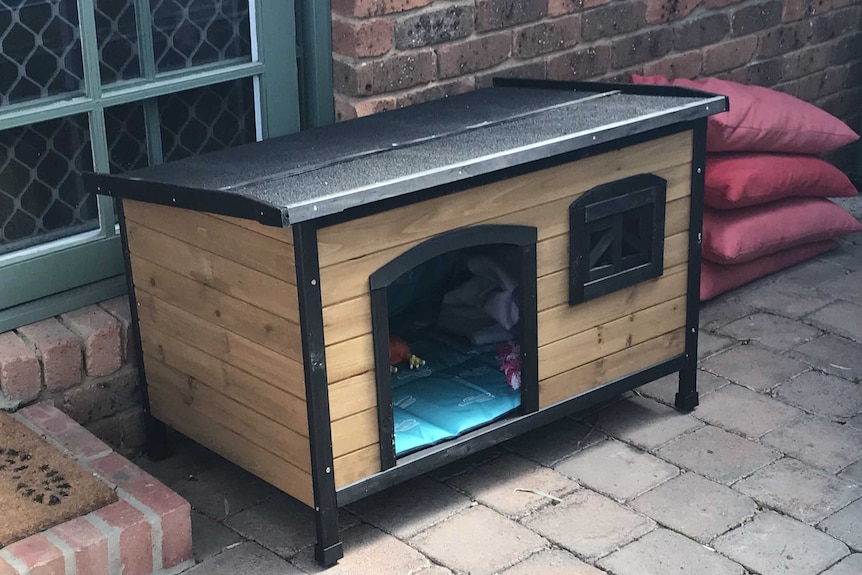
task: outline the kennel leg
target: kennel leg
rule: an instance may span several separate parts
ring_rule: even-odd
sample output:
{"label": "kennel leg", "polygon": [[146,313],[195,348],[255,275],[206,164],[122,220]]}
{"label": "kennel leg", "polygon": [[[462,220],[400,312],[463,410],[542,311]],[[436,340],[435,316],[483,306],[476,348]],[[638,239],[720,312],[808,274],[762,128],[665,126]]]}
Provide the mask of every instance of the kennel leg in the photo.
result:
{"label": "kennel leg", "polygon": [[691,412],[699,403],[699,395],[696,388],[696,376],[697,378],[696,355],[693,359],[689,359],[684,369],[679,372],[679,388],[675,398],[675,405],[680,411]]}
{"label": "kennel leg", "polygon": [[322,567],[329,567],[335,565],[339,559],[343,558],[343,546],[339,536],[338,527],[338,514],[337,507],[329,509],[318,509],[315,514],[317,541],[315,547],[315,559]]}
{"label": "kennel leg", "polygon": [[150,413],[145,413],[146,451],[148,456],[151,460],[158,461],[165,459],[170,455],[171,451],[170,444],[167,435],[167,429],[165,424],[154,417]]}

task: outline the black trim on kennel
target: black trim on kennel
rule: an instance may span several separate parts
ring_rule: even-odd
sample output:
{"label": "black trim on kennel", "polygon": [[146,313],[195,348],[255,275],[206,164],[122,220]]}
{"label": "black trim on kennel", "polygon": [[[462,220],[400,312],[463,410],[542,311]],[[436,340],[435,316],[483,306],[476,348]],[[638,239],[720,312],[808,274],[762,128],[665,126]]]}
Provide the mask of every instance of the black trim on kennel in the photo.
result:
{"label": "black trim on kennel", "polygon": [[[477,248],[492,249],[504,246],[517,255],[518,283],[518,301],[520,312],[517,340],[520,345],[520,400],[516,410],[508,414],[524,415],[538,410],[538,400],[536,260],[537,229],[533,227],[510,225],[479,225],[453,230],[436,236],[407,251],[380,268],[370,276],[371,303],[380,440],[381,466],[383,470],[396,466],[396,433],[395,429],[392,376],[389,369],[390,307],[388,289],[405,274],[437,258]],[[499,418],[487,420],[483,425],[489,424]],[[441,443],[457,438],[458,434]],[[436,443],[429,443],[423,447],[430,447]]]}
{"label": "black trim on kennel", "polygon": [[662,275],[665,226],[666,180],[651,174],[641,174],[598,186],[588,191],[570,205],[570,281],[569,304],[574,305]]}

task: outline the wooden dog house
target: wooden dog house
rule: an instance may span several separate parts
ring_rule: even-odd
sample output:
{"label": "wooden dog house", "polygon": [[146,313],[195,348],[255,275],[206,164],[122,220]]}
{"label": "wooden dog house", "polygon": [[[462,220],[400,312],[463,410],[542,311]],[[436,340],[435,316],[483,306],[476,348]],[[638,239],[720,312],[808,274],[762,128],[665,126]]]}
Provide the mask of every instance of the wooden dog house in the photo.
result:
{"label": "wooden dog house", "polygon": [[[695,375],[706,116],[728,109],[725,97],[669,87],[507,80],[488,89],[118,176],[89,175],[93,192],[115,196],[123,236],[144,387],[150,451],[160,450],[166,423],[317,510],[318,560],[330,565],[343,556],[337,528],[337,507],[672,372],[681,372],[677,407],[688,411],[697,405]],[[489,266],[508,278],[506,305],[518,312],[512,322],[468,328],[462,312],[476,302],[451,303],[462,286],[482,279]],[[389,336],[404,337],[426,366],[390,373]],[[515,365],[516,379],[500,364],[501,336]],[[486,328],[508,334],[481,341]],[[457,314],[442,328],[444,314]]]}

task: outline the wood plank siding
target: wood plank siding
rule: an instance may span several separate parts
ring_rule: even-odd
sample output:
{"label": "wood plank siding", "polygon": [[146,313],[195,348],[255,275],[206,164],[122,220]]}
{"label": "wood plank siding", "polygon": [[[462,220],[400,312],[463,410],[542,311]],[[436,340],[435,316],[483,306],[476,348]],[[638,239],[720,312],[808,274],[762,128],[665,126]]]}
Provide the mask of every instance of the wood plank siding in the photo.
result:
{"label": "wood plank siding", "polygon": [[250,221],[124,199],[124,211],[152,415],[307,504],[313,505],[310,458],[292,230],[268,227]]}
{"label": "wood plank siding", "polygon": [[[463,226],[494,223],[535,226],[538,231],[537,258],[538,278],[539,402],[544,407],[683,353],[692,149],[692,132],[684,132],[592,157],[319,229],[318,240],[327,368],[330,391],[336,485],[343,486],[380,470],[370,303],[368,280],[370,274],[407,250],[440,233]],[[568,306],[569,204],[594,186],[641,173],[653,173],[668,180],[663,276],[575,306]]]}

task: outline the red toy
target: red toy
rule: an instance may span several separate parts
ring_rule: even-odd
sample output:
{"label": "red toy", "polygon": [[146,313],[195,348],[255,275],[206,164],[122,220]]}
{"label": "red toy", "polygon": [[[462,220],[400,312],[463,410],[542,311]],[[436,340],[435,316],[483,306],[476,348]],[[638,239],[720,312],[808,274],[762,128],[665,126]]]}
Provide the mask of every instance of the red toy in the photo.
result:
{"label": "red toy", "polygon": [[410,348],[406,342],[397,336],[390,336],[389,341],[389,350],[391,370],[393,373],[397,372],[396,364],[407,361],[410,369],[414,369],[420,366],[425,365],[425,361],[418,357],[412,354]]}

